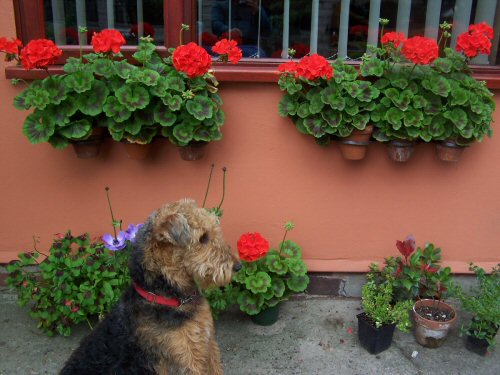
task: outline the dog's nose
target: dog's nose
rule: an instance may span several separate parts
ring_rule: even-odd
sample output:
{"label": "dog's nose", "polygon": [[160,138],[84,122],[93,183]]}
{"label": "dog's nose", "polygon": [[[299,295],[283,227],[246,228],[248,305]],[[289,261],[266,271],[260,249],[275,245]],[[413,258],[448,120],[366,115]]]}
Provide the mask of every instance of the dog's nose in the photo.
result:
{"label": "dog's nose", "polygon": [[242,267],[241,263],[239,262],[235,263],[234,263],[233,267],[233,271],[236,272],[238,272]]}

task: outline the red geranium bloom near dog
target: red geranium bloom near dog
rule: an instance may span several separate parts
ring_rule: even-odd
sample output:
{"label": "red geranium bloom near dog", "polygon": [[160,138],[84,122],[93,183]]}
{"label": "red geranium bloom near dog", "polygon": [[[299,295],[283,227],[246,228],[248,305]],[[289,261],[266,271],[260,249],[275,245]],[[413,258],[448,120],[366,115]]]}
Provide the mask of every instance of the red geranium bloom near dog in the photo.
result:
{"label": "red geranium bloom near dog", "polygon": [[260,233],[256,232],[254,233],[249,233],[243,234],[237,242],[237,246],[240,258],[248,262],[252,262],[261,258],[265,256],[269,250],[270,244]]}
{"label": "red geranium bloom near dog", "polygon": [[120,47],[126,43],[125,39],[122,34],[118,31],[113,29],[105,29],[98,33],[94,33],[93,37],[91,42],[96,53],[100,52],[105,53],[112,52],[116,54],[120,52]]}
{"label": "red geranium bloom near dog", "polygon": [[192,42],[175,48],[172,59],[175,68],[179,71],[181,71],[187,74],[190,79],[198,76],[203,76],[210,69],[212,61],[210,55],[203,48]]}
{"label": "red geranium bloom near dog", "polygon": [[456,50],[458,52],[462,52],[469,58],[475,57],[479,54],[485,54],[489,56],[492,44],[491,40],[493,37],[493,29],[484,22],[482,23],[470,26],[467,32],[460,34],[457,39]]}
{"label": "red geranium bloom near dog", "polygon": [[21,62],[23,66],[26,70],[30,70],[36,68],[45,68],[49,65],[54,64],[59,56],[61,56],[62,52],[52,41],[45,39],[39,39],[31,41],[22,49],[20,54]]}
{"label": "red geranium bloom near dog", "polygon": [[388,32],[383,35],[381,39],[381,44],[384,45],[391,43],[393,44],[395,48],[397,48],[403,43],[407,40],[403,33],[399,32]]}
{"label": "red geranium bloom near dog", "polygon": [[221,57],[222,61],[227,62],[228,58],[231,63],[236,64],[242,57],[242,53],[241,49],[237,45],[239,44],[234,40],[222,39],[215,44],[212,48],[212,52],[219,54]]}
{"label": "red geranium bloom near dog", "polygon": [[318,78],[323,78],[330,79],[333,75],[333,69],[329,62],[324,57],[317,54],[315,54],[302,58],[297,66],[297,74],[298,76],[312,81]]}
{"label": "red geranium bloom near dog", "polygon": [[402,53],[405,57],[405,58],[414,63],[420,65],[425,65],[429,64],[438,58],[438,51],[439,49],[437,43],[434,39],[429,38],[420,36],[416,36],[411,38],[407,39],[402,48]]}

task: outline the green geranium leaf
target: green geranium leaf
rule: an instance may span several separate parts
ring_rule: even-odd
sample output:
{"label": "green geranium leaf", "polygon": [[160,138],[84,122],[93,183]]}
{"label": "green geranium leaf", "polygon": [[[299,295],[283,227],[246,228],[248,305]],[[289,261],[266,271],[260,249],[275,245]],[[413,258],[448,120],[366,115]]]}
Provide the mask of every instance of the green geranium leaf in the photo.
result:
{"label": "green geranium leaf", "polygon": [[252,315],[259,313],[264,303],[264,297],[260,294],[253,294],[245,290],[238,295],[237,301],[239,305],[241,310],[247,314]]}
{"label": "green geranium leaf", "polygon": [[263,272],[258,272],[254,275],[248,276],[245,281],[245,285],[247,289],[254,293],[265,293],[271,285],[271,277],[267,273]]}
{"label": "green geranium leaf", "polygon": [[451,105],[456,105],[461,106],[465,104],[469,99],[469,92],[461,88],[454,88],[451,92],[452,99],[451,101]]}
{"label": "green geranium leaf", "polygon": [[413,107],[417,109],[423,108],[426,106],[427,102],[427,101],[423,96],[419,95],[415,95],[412,100],[413,104]]}
{"label": "green geranium leaf", "polygon": [[186,108],[189,114],[190,114],[198,120],[202,121],[208,118],[211,118],[213,114],[213,102],[209,98],[202,96],[197,95],[193,99],[186,101]]}
{"label": "green geranium leaf", "polygon": [[305,275],[307,272],[307,268],[305,264],[301,259],[293,258],[287,258],[285,261],[289,271],[294,275],[300,276],[301,275]]}
{"label": "green geranium leaf", "polygon": [[310,102],[309,106],[309,110],[311,113],[312,114],[316,114],[321,112],[324,106],[324,104],[320,95],[318,94],[314,95],[316,96],[312,96],[309,98]]}
{"label": "green geranium leaf", "polygon": [[390,123],[392,125],[393,129],[398,130],[401,126],[401,120],[402,120],[404,116],[404,112],[395,107],[389,109],[386,113],[384,117],[386,121]]}
{"label": "green geranium leaf", "polygon": [[384,70],[383,67],[383,62],[377,58],[373,57],[368,60],[363,62],[360,67],[360,71],[361,73],[364,77],[371,76],[375,76],[379,77],[382,76]]}
{"label": "green geranium leaf", "polygon": [[377,88],[371,85],[371,83],[366,81],[360,81],[358,87],[356,91],[355,97],[359,100],[363,102],[371,102],[375,99],[380,95],[380,90]]}
{"label": "green geranium leaf", "polygon": [[115,62],[115,71],[120,78],[124,79],[128,79],[134,70],[138,69],[138,68],[131,64],[129,64],[126,60],[122,60],[118,62]]}
{"label": "green geranium leaf", "polygon": [[150,93],[156,96],[161,98],[165,97],[168,93],[168,87],[167,82],[165,77],[160,76],[157,80],[155,85],[153,85],[150,89]]}
{"label": "green geranium leaf", "polygon": [[51,118],[42,116],[38,111],[36,111],[26,117],[23,127],[23,133],[28,139],[31,144],[37,144],[43,142],[47,142],[54,133],[55,129],[55,124]]}
{"label": "green geranium leaf", "polygon": [[[321,112],[321,115],[324,120],[331,127],[335,128],[339,126],[342,120],[342,116],[340,112],[335,111],[328,109]],[[324,130],[328,132],[327,129]],[[329,132],[331,135],[332,133]]]}
{"label": "green geranium leaf", "polygon": [[365,112],[366,113],[359,113],[352,117],[352,124],[356,129],[360,130],[364,130],[366,127],[370,119],[370,115],[369,114]]}
{"label": "green geranium leaf", "polygon": [[305,118],[311,115],[309,108],[309,104],[306,102],[304,102],[300,104],[298,109],[297,111],[297,115],[302,118]]}
{"label": "green geranium leaf", "polygon": [[79,108],[81,112],[87,115],[92,116],[96,116],[102,112],[104,104],[109,94],[109,90],[104,82],[95,80],[92,85],[92,90],[79,98]]}
{"label": "green geranium leaf", "polygon": [[14,97],[14,107],[19,110],[27,110],[31,108],[31,105],[27,99],[27,96],[29,88],[20,93],[20,94]]}
{"label": "green geranium leaf", "polygon": [[94,76],[92,71],[84,70],[86,71],[78,71],[69,75],[65,77],[65,82],[68,87],[78,93],[82,93],[87,91],[91,89],[94,81]]}
{"label": "green geranium leaf", "polygon": [[142,127],[137,135],[126,135],[127,140],[137,143],[142,144],[148,144],[152,142],[153,138],[157,135],[158,131],[157,127]]}
{"label": "green geranium leaf", "polygon": [[71,122],[66,126],[59,129],[59,133],[65,137],[69,139],[77,140],[82,139],[89,135],[92,130],[92,124],[87,120],[84,119]]}
{"label": "green geranium leaf", "polygon": [[185,89],[185,85],[184,81],[181,77],[177,76],[167,76],[166,79],[166,83],[169,89],[174,91],[183,92]]}
{"label": "green geranium leaf", "polygon": [[189,126],[187,126],[183,124],[180,124],[175,126],[172,133],[175,138],[176,139],[180,142],[184,144],[186,144],[193,139],[193,128]]}
{"label": "green geranium leaf", "polygon": [[164,97],[161,98],[162,102],[169,107],[172,111],[176,111],[180,109],[183,102],[181,97],[178,95],[171,95],[167,93]]}
{"label": "green geranium leaf", "polygon": [[210,129],[204,126],[200,126],[196,128],[195,128],[193,132],[193,139],[196,141],[203,141],[208,142],[212,140],[212,133],[213,135],[212,129]]}
{"label": "green geranium leaf", "polygon": [[144,88],[140,86],[134,85],[125,85],[120,88],[116,90],[115,95],[120,103],[126,106],[132,111],[145,108],[150,102],[150,97],[148,91]]}
{"label": "green geranium leaf", "polygon": [[25,99],[25,104],[29,104],[37,109],[41,110],[45,109],[46,106],[50,104],[50,93],[42,88],[38,88],[36,89],[32,89],[28,90]]}
{"label": "green geranium leaf", "polygon": [[149,61],[155,52],[156,48],[156,46],[151,42],[143,40],[141,40],[137,48],[137,52],[136,52],[132,55],[134,59],[143,64]]}
{"label": "green geranium leaf", "polygon": [[390,81],[387,79],[383,78],[379,78],[374,84],[374,86],[380,90],[382,90],[388,86],[390,85]]}
{"label": "green geranium leaf", "polygon": [[305,129],[307,129],[308,134],[312,135],[316,138],[319,138],[325,135],[325,121],[321,118],[323,117],[309,117],[302,120],[302,123]]}
{"label": "green geranium leaf", "polygon": [[154,118],[155,122],[160,124],[162,126],[171,126],[176,122],[177,118],[177,116],[171,111],[169,107],[165,105],[161,102],[160,102],[155,106],[154,113]]}
{"label": "green geranium leaf", "polygon": [[427,94],[426,93],[425,98],[427,102],[424,108],[426,114],[434,115],[440,113],[442,108],[442,101],[440,97],[436,95],[431,94]]}
{"label": "green geranium leaf", "polygon": [[62,149],[66,148],[69,144],[69,143],[68,139],[58,134],[54,134],[49,138],[48,142],[55,148],[58,149]]}
{"label": "green geranium leaf", "polygon": [[51,104],[59,104],[62,100],[66,99],[67,93],[67,86],[65,85],[61,76],[54,76],[44,80],[43,85],[49,96]]}
{"label": "green geranium leaf", "polygon": [[[244,272],[247,275],[253,275],[257,273],[259,269],[258,268],[258,262],[244,262]],[[242,269],[240,272],[241,274],[243,271]]]}
{"label": "green geranium leaf", "polygon": [[103,111],[105,112],[106,116],[112,118],[116,122],[122,122],[128,120],[131,116],[132,112],[124,105],[120,103],[116,97],[112,96],[108,96],[105,103],[103,107]]}
{"label": "green geranium leaf", "polygon": [[401,90],[405,89],[408,85],[408,80],[403,78],[395,77],[391,77],[390,82],[391,86],[401,89]]}
{"label": "green geranium leaf", "polygon": [[287,240],[281,243],[280,243],[279,247],[284,254],[290,257],[299,258],[302,256],[301,248],[296,243],[291,240]]}
{"label": "green geranium leaf", "polygon": [[[126,82],[129,83],[139,82],[147,86],[155,86],[160,78],[160,74],[152,69],[148,69],[142,68],[144,69],[138,69],[133,71],[130,76]],[[164,78],[163,83],[164,87],[166,87],[166,83]]]}
{"label": "green geranium leaf", "polygon": [[443,115],[445,118],[450,120],[459,130],[463,130],[466,126],[468,124],[468,120],[467,115],[462,109],[458,108],[454,108],[453,110],[444,112]]}
{"label": "green geranium leaf", "polygon": [[[293,96],[285,94],[281,99],[278,105],[278,111],[280,116],[283,117],[296,115],[299,106]],[[308,111],[310,114],[309,110]]]}
{"label": "green geranium leaf", "polygon": [[404,124],[407,128],[409,126],[420,127],[422,126],[423,116],[422,112],[415,109],[410,109],[410,110],[404,113]]}
{"label": "green geranium leaf", "polygon": [[115,74],[115,66],[113,62],[111,60],[107,59],[98,59],[92,63],[92,66],[96,74],[103,77],[108,78]]}
{"label": "green geranium leaf", "polygon": [[352,117],[358,114],[359,112],[359,106],[357,105],[349,105],[345,107],[345,111],[348,115]]}
{"label": "green geranium leaf", "polygon": [[287,273],[287,265],[281,257],[277,254],[268,254],[265,259],[265,263],[269,270],[279,275],[283,275]]}
{"label": "green geranium leaf", "polygon": [[80,58],[70,57],[68,58],[67,58],[66,62],[63,67],[64,72],[71,74],[80,70],[84,67],[84,63],[82,62]]}
{"label": "green geranium leaf", "polygon": [[434,116],[429,127],[429,131],[432,136],[437,139],[439,139],[444,135],[446,130],[445,128],[445,124],[447,120],[443,117],[439,115],[438,116]]}
{"label": "green geranium leaf", "polygon": [[284,283],[283,279],[277,278],[272,278],[272,282],[270,290],[272,290],[274,297],[278,298],[282,298],[285,292],[286,288],[285,281]]}
{"label": "green geranium leaf", "polygon": [[293,275],[293,276],[288,279],[287,279],[286,283],[289,288],[290,289],[295,292],[302,292],[306,289],[308,284],[309,284],[309,277],[306,275]]}
{"label": "green geranium leaf", "polygon": [[452,62],[449,59],[445,58],[439,58],[435,60],[434,60],[433,64],[436,69],[441,72],[445,73],[449,73],[451,70],[453,66]]}
{"label": "green geranium leaf", "polygon": [[214,120],[214,124],[218,127],[220,127],[224,124],[225,120],[225,114],[221,109],[217,109],[216,111],[215,109],[213,120]]}
{"label": "green geranium leaf", "polygon": [[49,109],[47,109],[47,115],[51,117],[55,124],[59,126],[64,126],[70,122],[70,118],[77,112],[78,108],[78,104],[76,100],[72,97],[68,97],[67,99],[62,102],[58,105],[54,105]]}
{"label": "green geranium leaf", "polygon": [[429,90],[435,94],[443,97],[447,97],[451,89],[450,84],[447,79],[441,76],[437,75],[432,75],[434,76],[422,80],[422,85],[425,89]]}

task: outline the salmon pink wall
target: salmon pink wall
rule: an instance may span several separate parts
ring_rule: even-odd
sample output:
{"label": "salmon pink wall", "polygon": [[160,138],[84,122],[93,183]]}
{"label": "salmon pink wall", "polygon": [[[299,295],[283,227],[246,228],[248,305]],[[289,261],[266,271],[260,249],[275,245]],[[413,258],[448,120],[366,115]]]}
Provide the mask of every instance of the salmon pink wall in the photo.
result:
{"label": "salmon pink wall", "polygon": [[[489,267],[500,260],[500,134],[468,149],[458,164],[448,164],[437,161],[432,145],[419,144],[412,160],[403,165],[389,160],[382,144],[371,144],[367,159],[361,162],[348,162],[343,160],[336,145],[325,148],[318,147],[311,138],[298,133],[289,119],[278,117],[277,106],[281,93],[275,84],[221,83],[221,91],[226,115],[222,141],[209,145],[205,158],[196,162],[181,161],[175,148],[164,141],[156,143],[153,157],[144,161],[129,160],[120,145],[109,141],[98,159],[78,160],[72,150],[56,151],[46,144],[30,145],[20,131],[26,113],[13,109],[12,98],[21,90],[12,86],[0,73],[0,108],[3,134],[0,138],[0,196],[2,200],[0,262],[9,262],[18,252],[32,249],[32,234],[40,237],[40,251],[48,247],[54,233],[71,229],[77,234],[87,231],[96,237],[112,229],[103,187],[109,186],[116,216],[128,223],[142,222],[150,212],[164,203],[184,197],[193,197],[201,204],[211,163],[215,163],[216,169],[207,206],[215,206],[220,201],[222,166],[228,167],[227,188],[222,226],[228,241],[234,246],[240,234],[249,231],[259,231],[275,245],[282,237],[282,223],[292,219],[297,227],[289,236],[301,245],[310,271],[366,271],[369,263],[397,253],[394,242],[413,232],[420,246],[428,241],[442,247],[444,260],[457,272],[466,272],[468,262],[472,260]],[[0,2],[0,35],[14,35],[15,28],[11,2]],[[500,123],[500,110],[495,116]],[[495,99],[500,106],[500,95]]]}

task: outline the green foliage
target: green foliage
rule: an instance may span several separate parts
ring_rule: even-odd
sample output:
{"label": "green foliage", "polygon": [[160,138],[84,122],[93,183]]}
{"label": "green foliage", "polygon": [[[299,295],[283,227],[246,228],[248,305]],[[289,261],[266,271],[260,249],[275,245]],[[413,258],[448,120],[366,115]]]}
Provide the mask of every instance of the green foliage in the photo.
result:
{"label": "green foliage", "polygon": [[453,285],[452,291],[453,295],[459,299],[464,310],[473,314],[471,321],[466,325],[462,326],[461,332],[479,339],[485,339],[488,343],[488,350],[492,350],[496,343],[495,336],[500,326],[500,264],[494,267],[489,275],[481,268],[471,263],[469,269],[475,273],[477,280],[477,285],[468,292],[464,292],[462,288],[458,285]]}
{"label": "green foliage", "polygon": [[440,299],[446,294],[451,282],[451,267],[441,267],[441,249],[436,247],[432,243],[427,243],[423,249],[418,247],[406,260],[399,256],[395,258],[391,256],[386,258],[384,262],[384,268],[380,269],[377,263],[370,264],[370,271],[367,275],[368,279],[374,281],[378,284],[384,284],[390,280],[392,287],[395,301],[413,300],[417,298],[431,298]]}
{"label": "green foliage", "polygon": [[378,284],[372,280],[367,282],[362,289],[362,304],[364,311],[377,328],[385,325],[396,324],[400,331],[407,332],[411,326],[410,318],[410,314],[413,304],[412,300],[404,300],[393,304],[393,283],[389,276],[384,283]]}
{"label": "green foliage", "polygon": [[40,261],[40,253],[37,249],[33,252],[19,254],[19,260],[10,263],[7,267],[9,275],[6,281],[9,286],[17,290],[19,306],[24,306],[29,304],[31,316],[38,320],[38,327],[49,336],[60,334],[66,336],[70,335],[72,325],[89,321],[92,317],[101,316],[110,310],[120,297],[122,291],[130,282],[127,265],[128,261],[129,246],[120,251],[110,251],[101,244],[92,242],[87,234],[75,237],[68,231],[64,236],[60,236],[55,239],[45,259]]}

